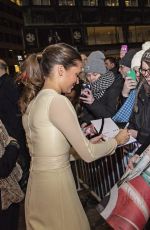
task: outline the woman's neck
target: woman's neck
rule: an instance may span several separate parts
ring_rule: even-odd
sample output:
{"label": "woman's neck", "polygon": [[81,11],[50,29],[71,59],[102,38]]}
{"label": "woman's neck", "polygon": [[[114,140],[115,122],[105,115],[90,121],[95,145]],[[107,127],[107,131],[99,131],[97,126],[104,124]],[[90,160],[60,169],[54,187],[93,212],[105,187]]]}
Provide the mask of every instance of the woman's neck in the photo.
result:
{"label": "woman's neck", "polygon": [[46,79],[43,86],[43,89],[52,89],[59,93],[61,93],[61,90],[57,82],[53,81],[49,79]]}

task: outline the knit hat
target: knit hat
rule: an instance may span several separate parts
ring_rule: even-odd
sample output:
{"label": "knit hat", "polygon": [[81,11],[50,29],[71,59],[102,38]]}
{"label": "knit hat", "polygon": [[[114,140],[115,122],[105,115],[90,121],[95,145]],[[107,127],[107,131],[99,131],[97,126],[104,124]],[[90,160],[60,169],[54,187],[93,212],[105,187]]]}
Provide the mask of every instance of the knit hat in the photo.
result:
{"label": "knit hat", "polygon": [[133,57],[137,51],[136,49],[132,49],[130,50],[129,50],[121,60],[120,59],[119,65],[121,65],[131,68],[131,61]]}
{"label": "knit hat", "polygon": [[95,51],[93,52],[88,56],[86,65],[85,65],[84,69],[85,73],[96,73],[105,74],[107,72],[104,61],[105,57],[103,53],[100,51]]}
{"label": "knit hat", "polygon": [[150,63],[150,49],[149,49],[145,51],[142,57],[142,60],[140,61],[144,61]]}
{"label": "knit hat", "polygon": [[142,66],[141,65],[141,59],[145,51],[143,50],[141,50],[135,54],[131,62],[131,68],[138,67]]}
{"label": "knit hat", "polygon": [[141,65],[141,60],[143,55],[146,50],[150,48],[150,41],[148,41],[142,44],[142,50],[141,50],[135,54],[131,62],[131,68],[133,68],[137,66],[138,67],[142,66]]}
{"label": "knit hat", "polygon": [[142,50],[146,50],[145,51],[149,49],[150,47],[150,41],[148,41],[142,44]]}

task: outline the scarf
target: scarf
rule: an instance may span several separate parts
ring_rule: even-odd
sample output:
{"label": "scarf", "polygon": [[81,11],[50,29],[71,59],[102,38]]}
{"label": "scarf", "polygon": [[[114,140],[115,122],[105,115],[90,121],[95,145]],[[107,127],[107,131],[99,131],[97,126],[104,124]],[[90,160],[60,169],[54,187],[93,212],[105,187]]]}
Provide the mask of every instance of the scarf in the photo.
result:
{"label": "scarf", "polygon": [[131,114],[132,113],[135,101],[136,93],[136,89],[133,90],[132,89],[128,97],[124,103],[114,116],[112,118],[113,121],[116,122],[128,122],[130,118]]}
{"label": "scarf", "polygon": [[103,96],[105,92],[113,83],[115,79],[115,78],[114,74],[110,71],[107,71],[106,73],[102,75],[95,81],[90,83],[92,92],[94,97],[94,98],[99,99]]}
{"label": "scarf", "polygon": [[[17,203],[23,200],[24,196],[24,194],[21,189],[18,183],[20,180],[22,176],[22,170],[19,164],[16,163],[16,165],[8,177],[3,179],[0,179],[1,200],[2,211],[8,208],[12,203]],[[5,153],[5,149],[8,144],[9,144],[10,140],[10,138],[4,126],[0,119],[0,159]]]}

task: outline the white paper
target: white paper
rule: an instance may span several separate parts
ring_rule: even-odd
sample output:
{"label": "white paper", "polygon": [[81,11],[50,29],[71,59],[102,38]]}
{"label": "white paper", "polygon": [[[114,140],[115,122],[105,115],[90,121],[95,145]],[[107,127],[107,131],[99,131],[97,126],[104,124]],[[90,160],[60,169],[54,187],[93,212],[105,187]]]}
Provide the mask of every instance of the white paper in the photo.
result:
{"label": "white paper", "polygon": [[[102,133],[106,139],[111,138],[117,135],[119,131],[119,128],[114,121],[110,118],[104,118],[104,125]],[[98,119],[96,120],[92,120],[91,122],[94,126],[99,133],[101,127],[102,121],[102,119]],[[130,137],[129,141],[124,145],[126,145],[137,141],[136,140],[136,139],[131,136]]]}

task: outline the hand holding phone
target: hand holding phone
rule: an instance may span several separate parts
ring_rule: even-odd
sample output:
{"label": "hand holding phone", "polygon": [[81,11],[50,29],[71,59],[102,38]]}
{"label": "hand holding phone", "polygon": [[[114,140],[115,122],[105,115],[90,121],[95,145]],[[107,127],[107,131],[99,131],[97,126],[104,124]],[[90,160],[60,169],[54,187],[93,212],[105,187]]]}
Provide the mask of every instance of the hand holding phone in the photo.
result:
{"label": "hand holding phone", "polygon": [[86,88],[87,89],[82,90],[81,93],[80,98],[81,102],[87,104],[91,105],[94,101],[95,99],[93,95],[91,90]]}
{"label": "hand holding phone", "polygon": [[136,81],[136,74],[134,70],[131,69],[127,72],[127,76],[131,78],[131,79]]}
{"label": "hand holding phone", "polygon": [[83,83],[82,86],[83,91],[84,89],[88,89],[91,90],[91,85],[88,83]]}
{"label": "hand holding phone", "polygon": [[120,58],[122,59],[128,51],[128,46],[126,45],[121,45],[120,54]]}
{"label": "hand holding phone", "polygon": [[126,76],[123,87],[122,92],[123,97],[128,97],[130,93],[131,90],[136,88],[137,84],[137,81],[136,80],[132,80],[132,78],[127,76]]}
{"label": "hand holding phone", "polygon": [[91,85],[88,83],[83,83],[81,87],[81,97],[86,98],[87,96],[88,95],[84,94],[84,92],[88,92],[88,90],[91,90]]}

